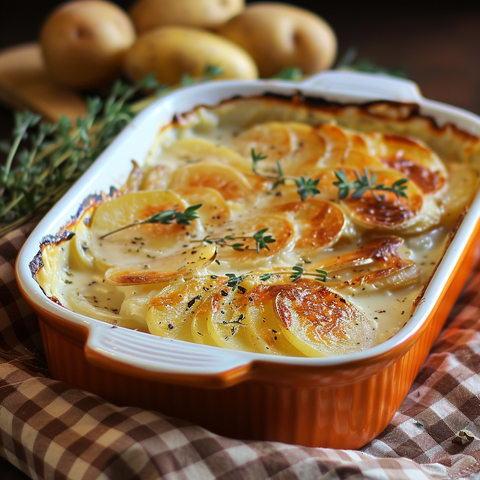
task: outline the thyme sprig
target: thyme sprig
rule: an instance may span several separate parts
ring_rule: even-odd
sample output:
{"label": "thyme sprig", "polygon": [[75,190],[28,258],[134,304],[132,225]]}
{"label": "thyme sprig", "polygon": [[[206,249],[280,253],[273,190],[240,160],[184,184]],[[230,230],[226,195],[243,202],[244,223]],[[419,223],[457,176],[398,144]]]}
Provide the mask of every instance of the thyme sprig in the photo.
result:
{"label": "thyme sprig", "polygon": [[249,238],[253,238],[256,243],[255,249],[258,255],[262,249],[270,250],[268,244],[273,243],[277,240],[271,235],[265,235],[269,228],[265,228],[258,231],[251,236],[243,236],[227,235],[223,237],[216,238],[212,238],[208,235],[199,240],[191,240],[191,242],[203,242],[209,244],[215,244],[230,247],[237,251],[254,250],[247,245],[246,247],[244,243],[239,242],[233,243],[228,242],[240,239],[245,241]]}
{"label": "thyme sprig", "polygon": [[357,178],[354,182],[349,182],[347,178],[344,170],[340,170],[334,171],[338,181],[332,183],[339,188],[338,195],[341,200],[347,198],[351,190],[353,191],[351,198],[358,199],[362,197],[367,191],[370,191],[375,199],[380,202],[385,200],[385,195],[379,195],[375,192],[380,191],[392,192],[398,197],[408,198],[406,192],[408,179],[402,178],[396,181],[390,186],[385,186],[383,183],[377,184],[377,176],[375,172],[370,176],[369,172],[364,167],[363,171],[363,175],[355,170]]}
{"label": "thyme sprig", "polygon": [[324,270],[315,269],[315,272],[305,272],[305,271],[302,265],[294,265],[291,270],[280,271],[272,273],[268,272],[260,274],[254,273],[239,275],[228,273],[224,274],[230,279],[227,282],[227,286],[232,288],[235,291],[238,287],[245,279],[247,276],[252,275],[257,276],[262,282],[267,281],[274,275],[289,275],[289,279],[294,282],[305,276],[312,276],[315,281],[322,282],[326,282],[328,278],[328,272]]}
{"label": "thyme sprig", "polygon": [[277,176],[263,174],[258,171],[258,164],[259,162],[268,158],[268,156],[261,153],[256,153],[253,147],[250,152],[252,160],[252,169],[254,173],[265,178],[275,181],[271,188],[272,192],[279,186],[285,184],[286,180],[291,180],[296,184],[298,193],[302,201],[305,201],[309,196],[313,197],[317,194],[321,193],[317,187],[320,180],[318,179],[312,179],[304,176],[298,177],[287,175],[285,175],[281,166],[280,162],[276,161],[277,171]]}
{"label": "thyme sprig", "polygon": [[198,218],[197,211],[203,204],[199,204],[197,205],[189,206],[183,212],[177,209],[160,211],[146,219],[128,224],[105,234],[99,237],[103,239],[113,234],[132,227],[135,226],[145,224],[170,224],[175,221],[179,225],[190,225],[190,222]]}

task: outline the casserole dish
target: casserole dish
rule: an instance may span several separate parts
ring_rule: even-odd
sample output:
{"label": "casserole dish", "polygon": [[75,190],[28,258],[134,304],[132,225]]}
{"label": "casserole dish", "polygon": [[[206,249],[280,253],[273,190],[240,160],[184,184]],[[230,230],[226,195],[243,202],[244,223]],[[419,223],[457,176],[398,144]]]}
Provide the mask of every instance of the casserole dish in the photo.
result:
{"label": "casserole dish", "polygon": [[306,97],[320,105],[327,104],[341,110],[343,105],[363,105],[367,118],[375,118],[377,123],[418,124],[435,144],[435,132],[441,132],[443,138],[451,137],[451,155],[468,155],[471,162],[477,164],[479,155],[480,119],[469,113],[424,99],[414,84],[392,78],[349,73],[325,72],[299,85],[283,82],[225,82],[200,85],[176,92],[160,100],[139,115],[41,222],[18,255],[16,270],[20,288],[38,315],[47,358],[52,376],[80,388],[89,390],[121,405],[136,405],[187,419],[221,434],[240,438],[261,439],[335,448],[359,448],[379,434],[389,422],[405,396],[461,289],[471,267],[479,224],[480,197],[476,194],[468,213],[454,229],[455,235],[407,324],[394,336],[382,343],[366,350],[339,357],[309,358],[278,356],[236,351],[177,341],[116,327],[69,311],[48,299],[32,276],[29,265],[36,256],[43,235],[57,233],[75,215],[81,202],[92,193],[109,190],[111,185],[121,185],[129,175],[131,158],[141,161],[146,158],[160,130],[172,121],[199,106],[214,106],[236,97],[276,96],[286,98]]}

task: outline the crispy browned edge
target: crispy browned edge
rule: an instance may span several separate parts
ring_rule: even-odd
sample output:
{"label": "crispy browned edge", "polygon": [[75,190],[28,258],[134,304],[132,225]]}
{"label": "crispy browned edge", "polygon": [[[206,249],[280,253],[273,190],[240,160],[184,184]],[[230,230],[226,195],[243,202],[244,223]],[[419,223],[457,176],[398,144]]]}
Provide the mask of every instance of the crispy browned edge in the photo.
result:
{"label": "crispy browned edge", "polygon": [[[34,280],[38,282],[36,276],[39,270],[44,266],[42,254],[44,248],[53,244],[59,244],[71,240],[76,234],[68,229],[75,224],[85,211],[92,206],[100,203],[105,200],[105,195],[95,194],[94,195],[90,195],[83,200],[76,213],[56,235],[48,234],[41,239],[38,252],[29,264],[29,270]],[[114,194],[115,191],[112,187],[109,196]]]}
{"label": "crispy browned edge", "polygon": [[[463,142],[473,141],[479,142],[479,138],[458,128],[453,123],[448,122],[440,126],[433,117],[421,114],[419,105],[415,103],[407,103],[383,100],[360,103],[345,103],[333,102],[320,97],[305,96],[299,91],[292,95],[281,95],[267,92],[263,95],[244,97],[236,95],[219,103],[216,107],[242,100],[267,100],[272,102],[285,103],[330,113],[334,115],[339,115],[348,108],[356,108],[362,116],[374,119],[402,123],[410,122],[416,119],[425,120],[432,132],[439,134],[449,131]],[[42,252],[45,247],[49,245],[69,241],[75,234],[67,229],[68,227],[75,224],[84,212],[94,204],[100,203],[118,193],[112,186],[109,194],[93,194],[84,199],[77,212],[57,235],[48,235],[42,238],[38,252],[29,265],[32,276],[38,284],[36,276],[39,270],[43,267]],[[181,126],[188,121],[185,116],[201,108],[213,108],[206,105],[199,105],[190,111],[175,114],[172,119],[159,133],[172,126]],[[439,265],[440,260],[435,267],[433,272],[421,292],[413,303],[410,318],[414,313]],[[449,236],[442,258],[452,241],[468,209],[467,206],[456,223],[453,230]],[[60,303],[56,298],[50,298],[53,302]],[[391,114],[396,111],[396,115]]]}

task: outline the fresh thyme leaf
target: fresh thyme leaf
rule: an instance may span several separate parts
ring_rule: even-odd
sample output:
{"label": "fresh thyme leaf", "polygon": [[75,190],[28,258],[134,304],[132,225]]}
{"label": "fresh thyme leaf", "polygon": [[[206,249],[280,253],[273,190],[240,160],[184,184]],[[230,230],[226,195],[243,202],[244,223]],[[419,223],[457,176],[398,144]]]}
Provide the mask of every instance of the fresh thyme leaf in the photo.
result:
{"label": "fresh thyme leaf", "polygon": [[301,69],[296,67],[287,67],[281,71],[276,75],[273,78],[284,80],[293,81],[299,81],[302,79],[303,73]]}
{"label": "fresh thyme leaf", "polygon": [[235,290],[244,280],[248,275],[258,276],[259,280],[263,282],[268,281],[274,275],[288,275],[292,283],[298,280],[304,276],[313,276],[315,281],[322,282],[326,282],[328,277],[328,272],[322,270],[316,269],[315,272],[305,272],[302,265],[294,265],[291,271],[266,272],[261,274],[250,273],[243,275],[238,275],[231,273],[224,274],[230,279],[227,282],[227,286],[231,287]]}
{"label": "fresh thyme leaf", "polygon": [[170,224],[175,221],[178,225],[189,225],[194,219],[198,218],[197,211],[203,204],[198,204],[187,208],[184,212],[175,209],[173,210],[167,210],[159,212],[146,219],[126,225],[100,236],[100,240],[115,233],[138,225],[147,224]]}
{"label": "fresh thyme leaf", "polygon": [[265,228],[258,231],[250,237],[248,236],[242,236],[228,235],[224,237],[215,238],[211,238],[209,234],[200,240],[191,240],[191,242],[203,242],[211,244],[213,243],[225,246],[230,247],[237,251],[252,250],[248,245],[245,248],[245,244],[240,242],[234,243],[229,243],[225,240],[231,241],[240,239],[245,241],[249,238],[253,238],[256,243],[255,251],[260,254],[260,250],[265,249],[270,250],[267,244],[272,243],[276,241],[274,237],[270,235],[264,235],[268,230],[268,228]]}
{"label": "fresh thyme leaf", "polygon": [[299,179],[294,180],[298,188],[297,192],[300,196],[302,201],[306,200],[308,196],[314,197],[317,194],[321,193],[317,186],[320,180],[315,178],[315,180],[301,176]]}
{"label": "fresh thyme leaf", "polygon": [[302,266],[300,265],[296,265],[292,267],[292,269],[294,272],[291,276],[290,274],[290,279],[294,282],[300,279],[304,273],[304,270]]}
{"label": "fresh thyme leaf", "polygon": [[256,232],[253,236],[253,238],[256,242],[256,249],[257,253],[259,253],[261,249],[265,249],[270,250],[267,244],[270,243],[274,243],[275,239],[270,235],[268,235],[264,236],[265,232],[267,232],[269,228],[265,228]]}
{"label": "fresh thyme leaf", "polygon": [[356,48],[349,48],[334,68],[336,70],[351,70],[369,73],[380,73],[402,78],[409,78],[405,66],[399,66],[391,68],[385,68],[378,65],[369,59],[359,57],[358,52]]}
{"label": "fresh thyme leaf", "polygon": [[328,272],[324,270],[316,269],[315,271],[318,275],[319,276],[315,277],[315,280],[323,282],[326,282],[328,276]]}
{"label": "fresh thyme leaf", "polygon": [[406,192],[408,179],[404,178],[397,180],[390,187],[383,184],[376,184],[377,180],[377,175],[374,173],[370,176],[368,171],[364,168],[363,170],[364,174],[362,175],[357,171],[355,171],[357,178],[354,182],[349,182],[347,178],[344,170],[334,171],[338,181],[332,183],[338,188],[338,195],[340,200],[346,199],[352,190],[351,198],[359,199],[369,190],[378,202],[385,200],[385,196],[376,194],[379,191],[392,192],[398,197],[408,198]]}
{"label": "fresh thyme leaf", "polygon": [[[271,189],[272,191],[276,189],[279,186],[284,184],[287,178],[284,174],[283,169],[279,161],[276,162],[277,169],[277,173],[278,177],[277,181],[273,184]],[[294,180],[295,182],[295,178],[291,178]]]}
{"label": "fresh thyme leaf", "polygon": [[206,65],[200,78],[196,78],[189,74],[182,74],[180,81],[180,86],[189,86],[214,79],[216,77],[223,75],[225,72],[220,65]]}
{"label": "fresh thyme leaf", "polygon": [[227,273],[225,274],[229,279],[227,282],[227,286],[232,288],[233,291],[235,291],[245,278],[245,275],[236,275],[231,273]]}
{"label": "fresh thyme leaf", "polygon": [[258,175],[262,175],[258,172],[257,168],[259,160],[260,161],[268,158],[268,156],[261,153],[261,152],[257,154],[253,148],[252,148],[250,152],[251,154],[253,164],[252,167],[253,172],[257,174]]}
{"label": "fresh thyme leaf", "polygon": [[269,158],[261,153],[257,154],[253,148],[250,151],[253,164],[252,167],[253,172],[258,175],[271,180],[275,180],[271,188],[272,191],[281,185],[285,184],[286,180],[292,180],[297,186],[297,192],[303,202],[310,196],[313,197],[321,192],[317,187],[320,180],[316,179],[314,180],[310,178],[301,176],[300,178],[287,175],[284,174],[283,169],[279,161],[276,162],[277,170],[277,176],[264,175],[258,171],[258,162],[267,158]]}

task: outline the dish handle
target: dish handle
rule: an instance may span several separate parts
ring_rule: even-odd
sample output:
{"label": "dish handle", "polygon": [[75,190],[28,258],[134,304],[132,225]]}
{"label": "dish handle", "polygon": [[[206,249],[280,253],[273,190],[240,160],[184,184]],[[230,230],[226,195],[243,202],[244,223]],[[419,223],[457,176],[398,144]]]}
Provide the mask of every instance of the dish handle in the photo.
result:
{"label": "dish handle", "polygon": [[384,74],[373,74],[345,71],[325,71],[310,77],[301,83],[304,88],[320,88],[328,92],[358,96],[368,99],[380,99],[407,102],[418,102],[423,98],[417,84],[409,80],[395,78]]}
{"label": "dish handle", "polygon": [[122,373],[128,372],[151,379],[167,380],[182,384],[189,384],[201,382],[203,386],[217,387],[230,385],[241,382],[245,379],[251,367],[251,360],[240,352],[160,337],[146,333],[141,335],[127,328],[117,327],[107,324],[90,324],[90,332],[84,348],[87,360],[94,366],[116,370]]}

